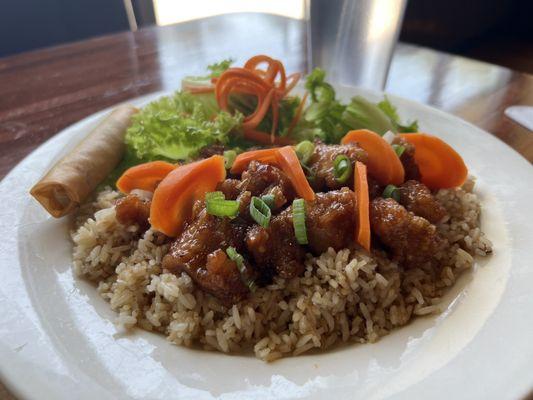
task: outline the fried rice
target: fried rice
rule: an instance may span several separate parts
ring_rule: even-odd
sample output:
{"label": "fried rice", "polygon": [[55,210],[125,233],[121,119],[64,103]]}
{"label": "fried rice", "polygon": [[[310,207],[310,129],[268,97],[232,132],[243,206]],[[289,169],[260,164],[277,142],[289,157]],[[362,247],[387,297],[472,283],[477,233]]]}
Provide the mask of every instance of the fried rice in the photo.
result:
{"label": "fried rice", "polygon": [[140,237],[137,225],[123,226],[116,219],[114,203],[120,194],[109,189],[101,191],[95,200],[80,207],[72,234],[74,270],[78,275],[96,283],[98,292],[118,314],[117,323],[127,329],[137,327],[164,334],[173,344],[200,347],[228,353],[252,351],[260,360],[271,361],[286,356],[297,355],[316,349],[325,349],[342,342],[372,343],[395,328],[405,325],[415,317],[438,313],[441,297],[453,285],[460,274],[473,266],[476,256],[485,256],[492,252],[492,245],[480,228],[481,205],[477,195],[473,193],[473,181],[469,180],[462,188],[440,190],[435,196],[448,212],[449,216],[437,226],[439,233],[452,244],[437,256],[442,267],[437,271],[433,267],[404,269],[388,259],[384,252],[369,253],[363,250],[329,250],[317,257],[308,254],[304,276],[291,279],[276,277],[270,285],[260,288],[243,301],[228,308],[198,288],[187,274],[175,275],[162,269],[161,262],[169,247],[168,238],[150,229]]}

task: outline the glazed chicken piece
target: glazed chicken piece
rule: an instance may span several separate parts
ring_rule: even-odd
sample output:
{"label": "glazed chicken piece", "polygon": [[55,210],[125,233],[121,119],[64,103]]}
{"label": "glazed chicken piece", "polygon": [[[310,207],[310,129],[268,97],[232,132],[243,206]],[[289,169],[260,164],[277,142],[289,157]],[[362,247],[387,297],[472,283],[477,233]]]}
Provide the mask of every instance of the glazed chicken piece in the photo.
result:
{"label": "glazed chicken piece", "polygon": [[404,139],[400,136],[397,135],[392,142],[393,144],[402,145],[405,149],[400,158],[405,172],[405,180],[420,180],[420,173],[418,167],[414,158],[415,146],[409,143]]}
{"label": "glazed chicken piece", "polygon": [[261,196],[269,194],[274,196],[275,209],[279,209],[294,199],[295,195],[291,182],[285,174],[278,168],[274,166],[261,163],[256,161],[252,161],[242,175],[240,180],[236,179],[227,179],[218,185],[217,190],[222,191],[227,199],[237,199],[240,203],[240,215],[248,215],[248,208],[252,196]]}
{"label": "glazed chicken piece", "polygon": [[371,177],[367,176],[368,187],[369,193],[369,199],[371,200],[382,195],[384,187],[380,186],[378,182]]}
{"label": "glazed chicken piece", "polygon": [[212,144],[202,148],[199,152],[198,157],[199,159],[203,159],[208,158],[214,155],[222,155],[226,149],[224,145],[218,144]]}
{"label": "glazed chicken piece", "polygon": [[[270,271],[263,271],[263,275],[267,276],[276,273],[285,278],[291,278],[300,275],[304,270],[305,247],[297,243],[292,218],[292,207],[289,206],[279,214],[273,217],[267,229],[257,225],[253,225],[248,232],[246,238],[247,247],[257,266],[261,268],[267,267]],[[317,193],[314,201],[306,202],[306,230],[311,252],[318,255],[332,247],[337,250],[347,247],[353,240],[355,217],[355,200],[354,193],[346,187],[340,190],[323,193]]]}
{"label": "glazed chicken piece", "polygon": [[448,214],[444,208],[434,197],[429,189],[423,184],[417,181],[410,180],[399,186],[400,202],[407,210],[412,212],[416,215],[424,218],[433,223],[438,223]]}
{"label": "glazed chicken piece", "polygon": [[354,229],[356,218],[356,201],[354,192],[344,187],[343,189],[324,193],[317,193],[314,201],[306,202],[306,227],[309,246],[312,252],[316,255],[323,253],[330,247],[339,250],[349,246],[354,240]]}
{"label": "glazed chicken piece", "polygon": [[172,244],[168,254],[163,259],[163,268],[173,273],[185,272],[204,290],[210,293],[227,305],[233,304],[243,299],[250,292],[244,281],[254,278],[252,269],[246,264],[245,276],[241,276],[236,264],[226,256],[226,249],[232,245],[240,253],[243,249],[246,226],[241,219],[230,220],[226,218],[219,218],[208,214],[201,201],[195,204],[192,221],[187,224],[183,231]]}
{"label": "glazed chicken piece", "polygon": [[330,189],[338,189],[349,184],[346,183],[342,184],[336,181],[334,171],[334,161],[338,155],[345,155],[351,160],[353,169],[356,161],[366,162],[368,154],[355,143],[350,143],[342,145],[326,145],[320,142],[315,142],[315,149],[308,163],[309,169],[313,178],[311,184],[315,191],[324,191]]}
{"label": "glazed chicken piece", "polygon": [[445,242],[438,234],[435,226],[422,217],[416,216],[392,199],[377,198],[371,201],[370,208],[370,219],[372,232],[376,235],[385,246],[391,250],[394,260],[407,267],[416,267],[432,260],[434,255],[445,246]]}
{"label": "glazed chicken piece", "polygon": [[256,266],[260,269],[262,275],[267,279],[275,274],[279,274],[282,278],[292,278],[300,275],[304,270],[305,249],[296,241],[292,219],[292,210],[290,206],[279,214],[272,217],[268,229],[258,225],[253,225],[246,234],[246,245],[249,252],[252,256]]}
{"label": "glazed chicken piece", "polygon": [[151,201],[140,197],[131,193],[117,201],[115,207],[117,220],[122,224],[127,226],[137,224],[142,232],[146,231],[150,227],[149,221]]}

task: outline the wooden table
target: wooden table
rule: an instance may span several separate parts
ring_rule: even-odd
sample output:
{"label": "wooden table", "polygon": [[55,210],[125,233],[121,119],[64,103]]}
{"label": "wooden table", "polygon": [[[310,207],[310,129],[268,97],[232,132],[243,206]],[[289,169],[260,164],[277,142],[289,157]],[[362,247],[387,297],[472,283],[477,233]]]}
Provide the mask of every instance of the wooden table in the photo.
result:
{"label": "wooden table", "polygon": [[[277,16],[257,14],[233,14],[184,23],[169,27],[144,29],[134,33],[126,32],[0,59],[0,179],[32,150],[67,126],[99,110],[125,100],[155,91],[178,89],[183,75],[204,73],[206,64],[231,56],[239,64],[253,54],[265,53],[284,61],[288,71],[306,71],[305,29],[302,21]],[[531,162],[533,161],[533,134],[504,116],[506,106],[522,104],[533,105],[533,77],[497,66],[401,43],[394,54],[386,91],[395,94],[437,107],[466,119],[502,139]],[[4,389],[0,386],[0,397]]]}

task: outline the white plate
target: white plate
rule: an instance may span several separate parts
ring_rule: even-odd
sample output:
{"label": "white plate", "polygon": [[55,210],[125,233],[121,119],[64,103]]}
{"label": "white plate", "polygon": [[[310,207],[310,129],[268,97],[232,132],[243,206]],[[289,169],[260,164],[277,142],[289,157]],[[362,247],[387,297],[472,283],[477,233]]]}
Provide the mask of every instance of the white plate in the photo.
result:
{"label": "white plate", "polygon": [[[73,276],[67,221],[50,218],[28,194],[30,187],[50,165],[90,131],[106,111],[98,113],[68,128],[41,146],[17,166],[0,184],[0,363],[1,379],[17,395],[24,398],[85,399],[129,398],[174,399],[321,398],[326,394],[338,398],[349,398],[516,399],[533,387],[533,272],[530,248],[533,243],[532,220],[529,205],[533,196],[533,169],[529,163],[493,136],[461,120],[429,107],[391,96],[403,118],[417,118],[423,130],[441,136],[462,154],[472,173],[479,176],[477,190],[483,201],[483,228],[494,243],[494,254],[463,276],[445,300],[448,307],[442,315],[420,319],[372,344],[346,346],[327,352],[284,359],[268,364],[248,355],[227,355],[173,346],[160,335],[137,330],[130,334],[121,333],[113,324],[115,316],[107,303],[98,296],[94,286]],[[382,95],[348,88],[338,88],[340,96],[346,98],[358,92],[376,100]],[[156,94],[131,102],[142,106]]]}

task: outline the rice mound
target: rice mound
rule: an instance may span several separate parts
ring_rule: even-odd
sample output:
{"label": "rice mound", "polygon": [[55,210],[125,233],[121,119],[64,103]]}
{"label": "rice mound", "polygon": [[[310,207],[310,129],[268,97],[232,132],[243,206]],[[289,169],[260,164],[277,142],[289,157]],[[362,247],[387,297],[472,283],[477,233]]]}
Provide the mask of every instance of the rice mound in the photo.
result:
{"label": "rice mound", "polygon": [[304,276],[287,280],[276,277],[270,286],[260,288],[247,299],[229,308],[224,307],[216,299],[197,288],[187,274],[177,276],[162,270],[161,262],[169,247],[168,239],[151,229],[138,239],[138,226],[122,226],[115,218],[114,201],[121,195],[109,189],[100,192],[96,200],[82,206],[76,218],[76,229],[72,232],[74,269],[77,274],[98,284],[98,291],[118,314],[117,323],[128,329],[138,326],[147,330],[163,333],[173,343],[186,346],[199,345],[206,349],[227,352],[253,351],[258,358],[269,362],[288,355],[297,355],[316,348],[324,349],[340,342],[373,342],[393,329],[406,324],[415,317],[439,312],[439,300],[462,272],[472,267],[475,256],[485,256],[492,251],[492,245],[480,228],[481,207],[470,180],[463,188],[440,190],[436,196],[449,213],[449,218],[437,226],[438,230],[451,244],[448,250],[437,255],[442,267],[438,274],[431,268],[404,269],[387,259],[385,253],[370,254],[362,250],[330,250],[317,257],[307,256]]}

